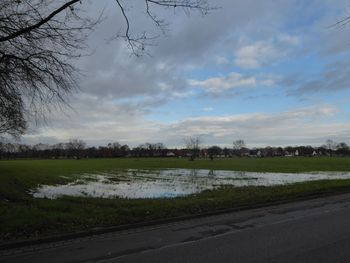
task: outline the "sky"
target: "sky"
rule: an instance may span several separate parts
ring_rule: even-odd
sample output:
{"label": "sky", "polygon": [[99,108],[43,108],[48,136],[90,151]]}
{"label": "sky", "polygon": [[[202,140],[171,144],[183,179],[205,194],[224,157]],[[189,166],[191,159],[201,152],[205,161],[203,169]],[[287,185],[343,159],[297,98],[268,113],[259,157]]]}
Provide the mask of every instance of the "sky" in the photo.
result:
{"label": "sky", "polygon": [[126,1],[131,33],[146,32],[158,36],[153,46],[148,47],[146,55],[135,57],[122,39],[110,40],[119,32],[125,31],[125,23],[114,0],[92,1],[87,7],[87,14],[95,18],[103,11],[104,20],[95,29],[87,41],[91,55],[72,62],[80,69],[83,75],[79,80],[80,89],[67,99],[71,107],[49,113],[46,122],[31,123],[28,133],[22,137],[21,142],[33,144],[41,142],[51,144],[77,138],[86,141],[88,145],[105,145],[110,142],[119,142],[133,147],[146,142],[162,142],[169,147],[181,147],[188,136],[200,136],[203,145],[230,146],[236,139],[244,139],[248,147],[298,145],[323,145],[327,139],[350,144],[350,25],[332,26],[338,21],[350,15],[350,0],[209,0],[211,6],[219,7],[205,16],[195,12],[188,14],[180,10],[153,8],[156,14],[167,21],[168,27],[165,36],[146,18],[142,0]]}

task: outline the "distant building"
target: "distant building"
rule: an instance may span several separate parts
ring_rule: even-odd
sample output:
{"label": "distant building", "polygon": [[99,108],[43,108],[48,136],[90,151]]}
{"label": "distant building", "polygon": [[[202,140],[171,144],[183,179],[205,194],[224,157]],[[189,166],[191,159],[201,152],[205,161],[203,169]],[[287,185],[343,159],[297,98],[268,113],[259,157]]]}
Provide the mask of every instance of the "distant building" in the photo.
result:
{"label": "distant building", "polygon": [[287,157],[293,157],[293,155],[287,151],[285,151],[284,156]]}
{"label": "distant building", "polygon": [[175,153],[171,152],[167,152],[166,155],[168,157],[175,157],[176,156]]}

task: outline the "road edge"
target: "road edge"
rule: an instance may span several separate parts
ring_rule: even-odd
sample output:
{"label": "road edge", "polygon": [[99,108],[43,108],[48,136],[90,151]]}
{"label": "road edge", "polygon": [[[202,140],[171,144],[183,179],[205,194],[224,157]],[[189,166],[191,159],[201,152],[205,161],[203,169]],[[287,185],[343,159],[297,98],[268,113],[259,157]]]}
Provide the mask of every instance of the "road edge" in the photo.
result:
{"label": "road edge", "polygon": [[5,250],[14,249],[48,243],[53,243],[85,237],[127,230],[135,229],[143,227],[153,226],[189,220],[209,216],[213,216],[227,213],[231,213],[240,211],[260,208],[308,200],[323,198],[333,196],[348,194],[350,193],[350,189],[346,189],[338,191],[333,191],[314,193],[288,198],[265,202],[258,203],[251,205],[244,205],[231,208],[211,211],[196,214],[153,220],[130,224],[126,224],[109,227],[94,228],[86,231],[82,231],[62,234],[43,237],[34,239],[18,240],[0,244],[0,251]]}

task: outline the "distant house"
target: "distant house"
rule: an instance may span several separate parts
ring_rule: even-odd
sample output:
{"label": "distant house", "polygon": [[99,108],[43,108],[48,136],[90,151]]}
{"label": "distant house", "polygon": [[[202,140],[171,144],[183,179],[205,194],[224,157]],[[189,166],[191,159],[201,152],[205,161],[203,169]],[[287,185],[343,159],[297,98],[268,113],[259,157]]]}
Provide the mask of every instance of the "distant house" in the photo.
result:
{"label": "distant house", "polygon": [[287,151],[285,151],[284,154],[285,157],[293,157],[293,155]]}
{"label": "distant house", "polygon": [[249,157],[249,152],[251,151],[247,148],[243,147],[239,150],[239,156],[244,157]]}

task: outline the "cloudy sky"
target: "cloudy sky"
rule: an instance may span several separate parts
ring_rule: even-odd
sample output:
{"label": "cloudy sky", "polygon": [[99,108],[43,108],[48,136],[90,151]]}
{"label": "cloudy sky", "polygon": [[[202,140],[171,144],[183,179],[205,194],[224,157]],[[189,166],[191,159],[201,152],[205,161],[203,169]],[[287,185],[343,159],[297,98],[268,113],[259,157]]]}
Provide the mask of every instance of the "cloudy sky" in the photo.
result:
{"label": "cloudy sky", "polygon": [[338,141],[350,142],[350,26],[331,27],[335,23],[350,14],[350,0],[211,0],[212,4],[220,8],[205,16],[195,13],[188,15],[180,10],[153,9],[160,18],[165,18],[169,25],[166,35],[161,35],[144,15],[143,0],[125,1],[131,24],[131,30],[135,33],[145,31],[158,36],[156,45],[148,48],[149,55],[138,57],[133,56],[123,40],[109,41],[112,36],[125,30],[125,24],[114,0],[102,0],[90,5],[88,12],[96,17],[103,8],[106,18],[91,35],[88,42],[92,55],[75,62],[85,75],[79,80],[81,89],[69,98],[71,109],[51,113],[46,124],[33,124],[28,134],[23,137],[22,142],[33,143],[43,142],[50,143],[66,141],[72,138],[84,139],[89,145],[102,145],[116,141],[134,146],[146,142],[163,142],[169,147],[182,145],[187,136],[201,136],[204,145],[231,145],[235,139],[244,139],[249,147],[272,145],[322,145],[328,138]]}

